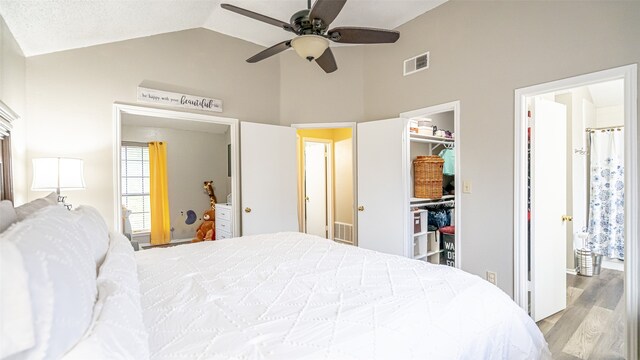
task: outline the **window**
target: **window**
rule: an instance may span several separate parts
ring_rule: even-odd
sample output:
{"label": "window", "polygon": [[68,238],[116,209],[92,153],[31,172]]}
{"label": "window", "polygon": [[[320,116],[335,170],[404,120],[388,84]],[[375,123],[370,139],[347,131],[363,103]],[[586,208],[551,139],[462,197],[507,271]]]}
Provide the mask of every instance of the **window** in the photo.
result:
{"label": "window", "polygon": [[147,144],[143,143],[123,143],[121,150],[121,175],[122,203],[128,210],[132,212],[129,218],[133,232],[141,232],[150,230],[150,201],[149,190],[150,186],[149,173],[149,150]]}

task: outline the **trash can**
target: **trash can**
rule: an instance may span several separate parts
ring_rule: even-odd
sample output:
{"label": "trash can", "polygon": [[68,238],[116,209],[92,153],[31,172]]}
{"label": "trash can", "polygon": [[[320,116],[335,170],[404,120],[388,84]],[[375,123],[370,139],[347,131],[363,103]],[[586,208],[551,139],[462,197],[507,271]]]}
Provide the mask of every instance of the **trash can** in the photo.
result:
{"label": "trash can", "polygon": [[596,254],[592,254],[593,260],[593,275],[599,275],[601,271],[602,257],[602,255]]}
{"label": "trash can", "polygon": [[595,275],[599,275],[601,270],[602,256],[603,255],[595,254],[590,250],[588,249],[577,249],[576,252],[576,257],[577,271],[578,275],[586,276],[590,277]]}

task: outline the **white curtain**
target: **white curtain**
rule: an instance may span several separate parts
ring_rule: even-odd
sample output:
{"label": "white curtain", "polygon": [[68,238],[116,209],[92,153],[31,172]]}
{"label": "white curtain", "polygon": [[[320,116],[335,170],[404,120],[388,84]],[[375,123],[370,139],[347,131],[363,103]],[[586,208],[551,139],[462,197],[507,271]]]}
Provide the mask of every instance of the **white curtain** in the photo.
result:
{"label": "white curtain", "polygon": [[624,129],[613,129],[604,131],[600,130],[590,133],[590,180],[589,213],[589,235],[586,246],[595,253],[624,260]]}

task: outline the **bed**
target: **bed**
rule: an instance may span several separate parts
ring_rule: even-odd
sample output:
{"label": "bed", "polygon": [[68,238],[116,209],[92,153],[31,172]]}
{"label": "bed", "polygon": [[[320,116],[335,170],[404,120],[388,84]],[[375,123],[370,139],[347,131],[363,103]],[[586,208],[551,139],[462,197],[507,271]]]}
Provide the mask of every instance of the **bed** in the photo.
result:
{"label": "bed", "polygon": [[[532,320],[502,291],[478,277],[456,269],[362,249],[299,233],[265,234],[134,252],[126,237],[110,232],[95,210],[86,206],[71,212],[54,205],[39,210],[0,234],[3,270],[16,274],[9,290],[2,281],[3,338],[6,323],[21,325],[20,332],[13,331],[8,355],[3,341],[0,357],[14,359],[64,358],[69,359],[103,358],[164,359],[550,359],[550,354],[542,335]],[[7,289],[29,303],[30,307],[12,304],[11,314],[5,311]]]}

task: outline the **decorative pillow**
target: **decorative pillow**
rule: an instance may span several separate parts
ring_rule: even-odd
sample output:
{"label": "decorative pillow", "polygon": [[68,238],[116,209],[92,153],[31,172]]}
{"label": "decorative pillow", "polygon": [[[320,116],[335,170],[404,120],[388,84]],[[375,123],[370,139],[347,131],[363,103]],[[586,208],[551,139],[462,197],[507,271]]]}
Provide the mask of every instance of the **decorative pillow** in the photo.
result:
{"label": "decorative pillow", "polygon": [[48,206],[57,204],[57,200],[58,196],[54,191],[45,197],[36,199],[30,202],[17,207],[15,209],[17,216],[19,222],[23,220],[40,209]]}
{"label": "decorative pillow", "polygon": [[34,328],[28,282],[28,275],[24,267],[22,256],[16,246],[10,241],[0,241],[0,355],[3,359],[8,356],[29,349],[35,345]]}
{"label": "decorative pillow", "polygon": [[109,230],[103,218],[95,208],[89,206],[83,205],[72,211],[76,218],[77,223],[84,233],[83,237],[89,244],[93,252],[94,259],[96,263],[96,268],[99,268],[103,262],[109,246]]}
{"label": "decorative pillow", "polygon": [[121,234],[111,232],[109,249],[104,262],[100,268],[97,280],[98,292],[98,299],[94,308],[94,319],[91,326],[86,335],[79,343],[66,354],[64,358],[68,360],[76,359],[80,360],[89,359],[149,359],[148,334],[144,325],[141,308],[139,283],[136,263],[133,249],[128,239]]}
{"label": "decorative pillow", "polygon": [[16,245],[22,256],[25,268],[28,274],[28,282],[35,333],[35,346],[19,354],[21,358],[59,358],[78,342],[90,325],[97,293],[96,280],[96,268],[92,249],[84,237],[84,233],[75,220],[73,214],[64,207],[50,206],[40,210],[36,213],[11,227],[0,235],[0,242],[9,241]]}
{"label": "decorative pillow", "polygon": [[11,201],[7,200],[2,200],[4,201],[0,201],[0,233],[6,230],[9,226],[17,221],[17,215],[15,210]]}

